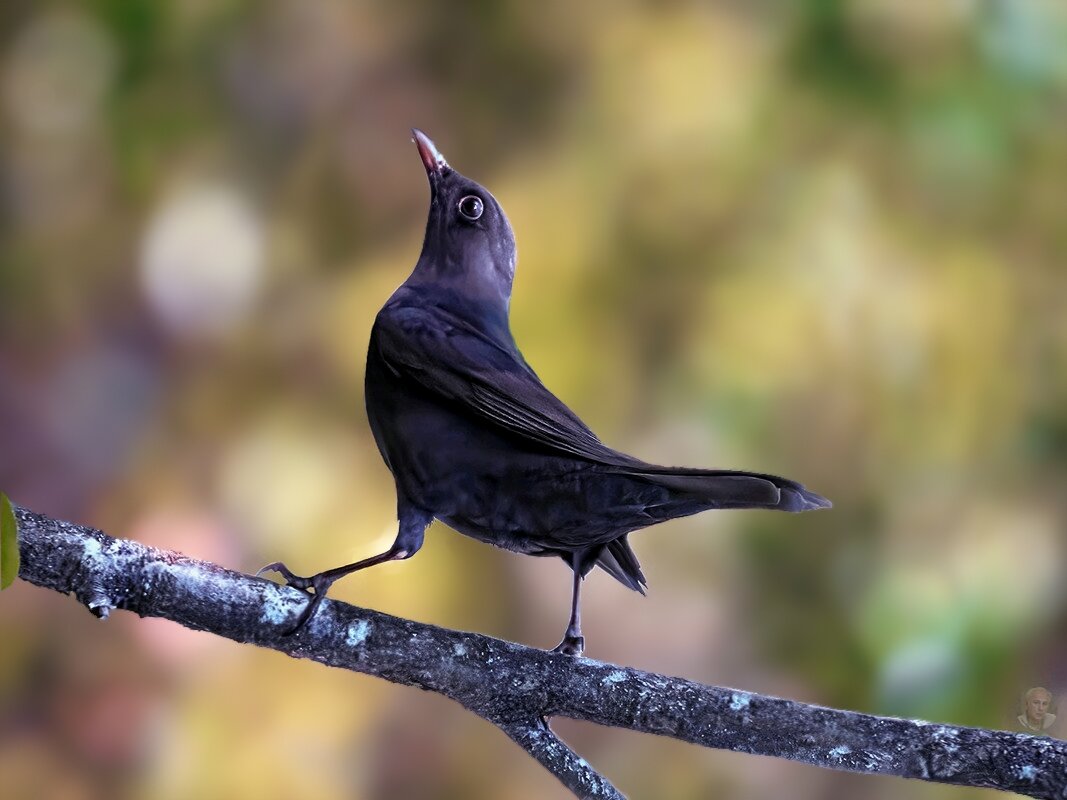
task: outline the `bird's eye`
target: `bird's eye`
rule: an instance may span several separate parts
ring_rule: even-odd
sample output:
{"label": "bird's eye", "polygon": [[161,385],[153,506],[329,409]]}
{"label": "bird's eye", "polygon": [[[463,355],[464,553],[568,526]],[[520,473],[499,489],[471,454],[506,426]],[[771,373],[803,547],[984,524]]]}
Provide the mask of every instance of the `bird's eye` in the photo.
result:
{"label": "bird's eye", "polygon": [[459,211],[467,220],[474,221],[481,217],[484,210],[484,206],[482,200],[478,197],[474,195],[468,195],[461,199],[458,206]]}

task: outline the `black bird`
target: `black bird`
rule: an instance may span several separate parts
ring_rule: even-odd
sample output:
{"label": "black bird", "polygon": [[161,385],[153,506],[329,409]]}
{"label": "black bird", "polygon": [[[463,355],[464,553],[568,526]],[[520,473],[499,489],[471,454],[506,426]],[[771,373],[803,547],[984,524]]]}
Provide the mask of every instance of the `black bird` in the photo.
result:
{"label": "black bird", "polygon": [[646,581],[627,538],[630,531],[709,509],[762,508],[794,512],[830,507],[828,500],[783,477],[748,472],[656,466],[608,447],[544,385],[524,359],[510,333],[508,315],[516,258],[514,235],[501,206],[486,189],[452,169],[428,137],[415,128],[413,135],[430,183],[431,202],[423,249],[414,270],[378,313],[371,334],[365,378],[365,402],[374,438],[397,484],[399,531],[394,544],[384,553],[306,578],[295,575],[279,562],[267,566],[310,597],[293,630],[299,630],[313,614],[332,583],[344,575],[385,561],[410,558],[422,547],[425,529],[434,518],[477,540],[520,553],[561,558],[573,569],[572,615],[558,651],[579,656],[585,644],[580,628],[579,595],[582,578],[596,565],[628,587],[643,594]]}

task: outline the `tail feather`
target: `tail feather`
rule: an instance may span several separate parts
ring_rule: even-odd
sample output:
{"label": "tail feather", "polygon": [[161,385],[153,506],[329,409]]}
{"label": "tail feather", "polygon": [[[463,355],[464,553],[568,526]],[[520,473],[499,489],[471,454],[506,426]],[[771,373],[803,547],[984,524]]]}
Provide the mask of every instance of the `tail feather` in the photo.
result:
{"label": "tail feather", "polygon": [[599,556],[596,563],[613,577],[631,589],[644,595],[647,584],[639,563],[628,542],[627,536],[623,535],[609,543]]}
{"label": "tail feather", "polygon": [[799,512],[833,507],[832,502],[826,498],[808,490],[802,486],[798,485],[794,487],[781,487],[780,492],[781,498],[779,503],[775,508],[781,510],[793,512]]}
{"label": "tail feather", "polygon": [[[761,508],[793,512],[799,512],[831,507],[831,502],[794,481],[774,475],[736,471],[671,468],[642,464],[638,467],[625,470],[627,474],[668,490],[671,500],[645,507],[646,522],[638,527],[715,508]],[[626,586],[643,594],[647,584],[638,561],[624,534],[608,543],[597,558],[596,564]]]}
{"label": "tail feather", "polygon": [[775,475],[734,471],[660,467],[650,465],[631,471],[634,475],[646,477],[656,484],[679,494],[679,499],[706,501],[706,508],[764,508],[796,512],[832,507],[831,502],[794,481]]}

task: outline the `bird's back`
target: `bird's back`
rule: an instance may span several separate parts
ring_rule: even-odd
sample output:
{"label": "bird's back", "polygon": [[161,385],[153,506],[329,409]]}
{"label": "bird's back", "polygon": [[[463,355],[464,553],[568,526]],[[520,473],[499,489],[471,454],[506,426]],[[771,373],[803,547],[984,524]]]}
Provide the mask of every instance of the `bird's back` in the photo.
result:
{"label": "bird's back", "polygon": [[603,545],[635,529],[712,508],[758,507],[803,510],[826,502],[795,483],[775,476],[729,471],[662,467],[641,461],[603,445],[580,419],[546,388],[526,364],[509,337],[499,337],[451,311],[429,303],[416,291],[401,291],[381,310],[373,329],[368,357],[366,393],[368,413],[375,438],[403,496],[469,536],[520,552],[552,552]]}

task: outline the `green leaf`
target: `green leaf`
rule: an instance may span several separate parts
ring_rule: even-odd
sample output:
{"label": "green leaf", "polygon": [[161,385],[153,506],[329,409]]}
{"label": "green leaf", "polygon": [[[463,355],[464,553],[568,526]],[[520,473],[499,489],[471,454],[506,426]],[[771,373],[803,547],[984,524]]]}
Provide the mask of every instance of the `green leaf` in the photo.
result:
{"label": "green leaf", "polygon": [[0,590],[6,588],[14,582],[19,570],[19,554],[17,524],[11,503],[5,494],[0,493]]}

